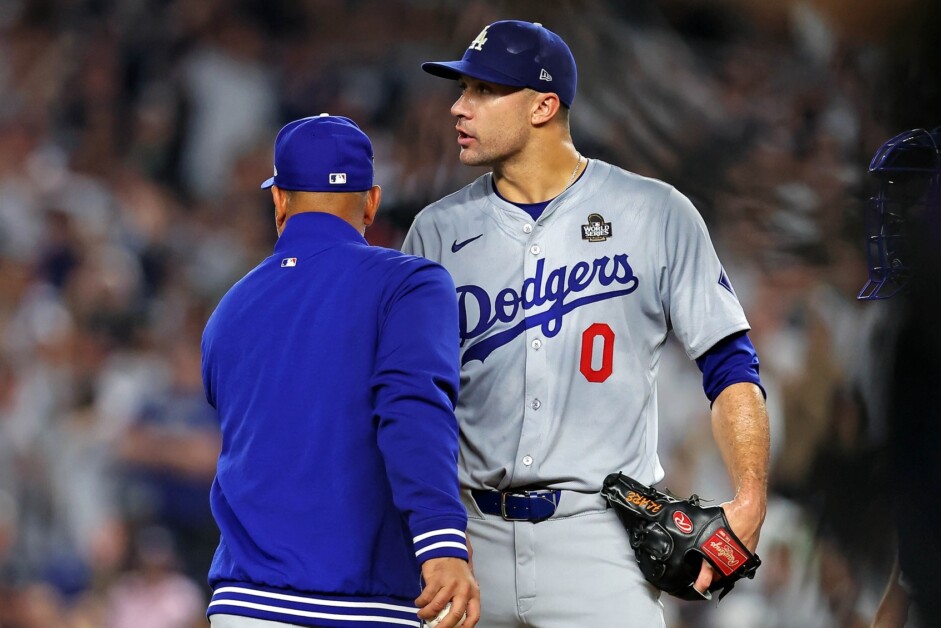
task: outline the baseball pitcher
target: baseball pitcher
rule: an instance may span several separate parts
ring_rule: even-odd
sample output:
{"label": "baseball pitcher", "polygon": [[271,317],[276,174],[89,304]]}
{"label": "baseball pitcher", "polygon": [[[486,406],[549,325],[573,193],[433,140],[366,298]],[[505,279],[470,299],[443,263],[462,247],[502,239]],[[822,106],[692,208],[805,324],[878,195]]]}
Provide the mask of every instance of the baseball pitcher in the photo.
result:
{"label": "baseball pitcher", "polygon": [[[641,572],[629,535],[600,492],[605,476],[618,471],[647,486],[664,476],[658,457],[657,373],[662,348],[671,330],[703,371],[705,393],[712,405],[714,434],[738,494],[722,510],[743,551],[754,551],[765,514],[769,435],[756,353],[746,334],[749,325],[696,207],[672,186],[579,154],[571,139],[568,114],[576,93],[576,63],[565,41],[539,24],[502,20],[484,28],[457,62],[425,62],[424,71],[457,81],[461,92],[451,109],[461,162],[492,169],[463,189],[425,208],[414,220],[403,249],[439,262],[453,275],[459,304],[461,384],[457,414],[461,428],[460,479],[482,602],[481,624],[490,627],[663,626],[660,592]],[[711,564],[698,560],[688,586],[703,598],[718,579]]]}

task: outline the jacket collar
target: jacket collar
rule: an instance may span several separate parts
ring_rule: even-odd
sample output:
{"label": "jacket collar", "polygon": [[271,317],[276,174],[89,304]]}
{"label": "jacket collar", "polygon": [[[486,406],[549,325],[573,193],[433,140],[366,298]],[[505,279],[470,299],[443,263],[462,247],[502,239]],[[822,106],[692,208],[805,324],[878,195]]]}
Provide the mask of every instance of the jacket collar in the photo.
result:
{"label": "jacket collar", "polygon": [[367,241],[354,227],[344,220],[334,215],[323,212],[304,212],[292,216],[287,219],[281,235],[275,245],[274,251],[278,252],[297,244],[351,242],[368,245]]}

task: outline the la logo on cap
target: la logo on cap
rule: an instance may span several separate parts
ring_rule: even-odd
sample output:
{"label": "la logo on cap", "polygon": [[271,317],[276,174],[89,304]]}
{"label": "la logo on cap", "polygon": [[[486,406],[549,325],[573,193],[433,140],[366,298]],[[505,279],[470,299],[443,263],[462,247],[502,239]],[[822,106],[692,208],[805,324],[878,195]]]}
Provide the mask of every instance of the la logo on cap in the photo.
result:
{"label": "la logo on cap", "polygon": [[474,50],[481,51],[483,46],[487,42],[487,38],[486,36],[489,25],[480,32],[480,33],[471,43],[468,48]]}

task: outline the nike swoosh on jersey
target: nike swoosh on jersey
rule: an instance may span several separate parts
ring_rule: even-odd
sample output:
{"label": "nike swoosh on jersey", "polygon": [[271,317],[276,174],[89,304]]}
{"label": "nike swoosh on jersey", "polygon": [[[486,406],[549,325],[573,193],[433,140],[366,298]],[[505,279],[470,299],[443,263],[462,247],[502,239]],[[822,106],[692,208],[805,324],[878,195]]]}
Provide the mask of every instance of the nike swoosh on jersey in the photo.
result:
{"label": "nike swoosh on jersey", "polygon": [[456,253],[464,247],[470,243],[478,239],[484,235],[480,233],[480,235],[470,238],[459,243],[456,239],[452,244],[451,249],[452,253]]}

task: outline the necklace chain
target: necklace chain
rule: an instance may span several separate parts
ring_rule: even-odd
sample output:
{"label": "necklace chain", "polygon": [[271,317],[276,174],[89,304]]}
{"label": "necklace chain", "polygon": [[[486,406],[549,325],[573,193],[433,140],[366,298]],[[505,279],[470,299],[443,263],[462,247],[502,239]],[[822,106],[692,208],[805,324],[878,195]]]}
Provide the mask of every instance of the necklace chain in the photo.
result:
{"label": "necklace chain", "polygon": [[575,167],[572,172],[568,181],[563,191],[567,190],[575,181],[576,175],[582,162],[582,157],[580,153],[577,153],[578,157]]}

